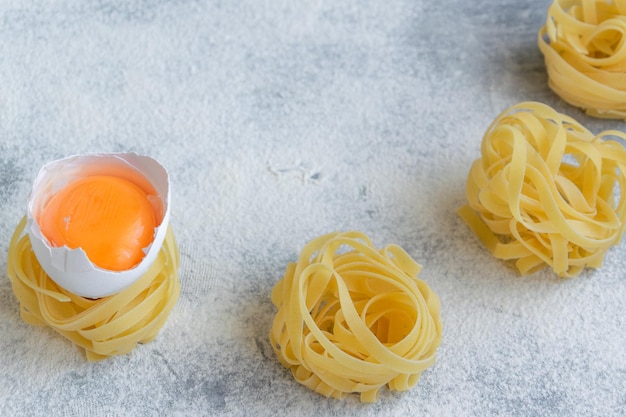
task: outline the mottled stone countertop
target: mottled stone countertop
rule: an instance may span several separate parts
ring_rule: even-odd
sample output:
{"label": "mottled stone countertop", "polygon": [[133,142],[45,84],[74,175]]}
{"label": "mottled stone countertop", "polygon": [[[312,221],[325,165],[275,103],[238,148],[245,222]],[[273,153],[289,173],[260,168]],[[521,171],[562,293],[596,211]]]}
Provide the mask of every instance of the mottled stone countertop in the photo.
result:
{"label": "mottled stone countertop", "polygon": [[[576,118],[593,131],[624,127],[623,122],[593,119],[560,100],[548,87],[544,63],[536,43],[549,1],[311,0],[307,1],[267,0],[7,0],[0,3],[0,270],[0,416],[100,416],[111,415],[302,416],[626,416],[626,262],[624,242],[610,250],[602,268],[569,280],[557,279],[549,269],[521,278],[511,266],[492,258],[455,213],[465,200],[465,183],[470,165],[479,155],[481,137],[498,112],[526,99],[540,101]],[[125,355],[94,363],[87,362],[80,351],[50,329],[32,327],[22,322],[6,271],[9,238],[24,213],[33,178],[44,163],[73,153],[132,151],[153,156],[169,169],[173,186],[171,221],[180,246],[182,295],[157,339]],[[354,229],[366,232],[377,246],[398,243],[424,267],[420,275],[441,297],[444,332],[436,364],[424,372],[416,388],[402,394],[383,389],[377,404],[361,404],[354,394],[341,401],[321,396],[296,383],[275,358],[267,336],[275,311],[269,292],[308,240],[329,231]]]}

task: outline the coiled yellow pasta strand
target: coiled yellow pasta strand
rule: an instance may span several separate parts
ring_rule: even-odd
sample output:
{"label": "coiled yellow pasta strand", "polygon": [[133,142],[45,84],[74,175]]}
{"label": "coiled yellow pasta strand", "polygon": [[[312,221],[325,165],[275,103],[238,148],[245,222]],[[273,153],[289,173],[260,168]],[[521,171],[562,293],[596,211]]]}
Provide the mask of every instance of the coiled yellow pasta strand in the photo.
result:
{"label": "coiled yellow pasta strand", "polygon": [[48,326],[84,350],[88,360],[100,360],[114,355],[127,354],[139,343],[146,343],[154,339],[165,322],[178,297],[180,290],[180,283],[177,271],[179,259],[179,253],[171,227],[168,229],[164,243],[158,256],[147,272],[131,285],[119,293],[99,299],[88,299],[71,293],[58,286],[41,268],[31,248],[30,240],[28,234],[22,235],[26,222],[25,216],[16,229],[10,242],[8,257],[8,274],[14,293],[20,304],[21,317],[26,322],[32,325]]}
{"label": "coiled yellow pasta strand", "polygon": [[[596,136],[570,117],[558,113],[542,103],[526,102],[509,108],[496,118],[484,135],[481,147],[481,158],[473,163],[468,177],[466,191],[469,204],[458,212],[496,258],[516,260],[516,266],[522,274],[529,274],[549,265],[561,277],[577,276],[585,266],[600,268],[606,251],[612,246],[620,242],[626,222],[626,151],[621,143],[611,137],[626,140],[626,134],[618,131],[606,131]],[[620,201],[614,202],[616,192]]]}
{"label": "coiled yellow pasta strand", "polygon": [[323,395],[341,399],[348,393],[360,393],[361,402],[373,402],[377,400],[380,388],[385,385],[394,390],[407,390],[416,384],[421,373],[435,362],[435,352],[441,340],[442,328],[439,299],[426,283],[417,277],[421,267],[399,246],[390,245],[381,250],[376,250],[366,235],[358,232],[326,234],[308,243],[302,251],[297,263],[290,263],[283,278],[277,283],[272,292],[272,301],[278,309],[270,334],[270,341],[281,364],[290,369],[298,382]]}

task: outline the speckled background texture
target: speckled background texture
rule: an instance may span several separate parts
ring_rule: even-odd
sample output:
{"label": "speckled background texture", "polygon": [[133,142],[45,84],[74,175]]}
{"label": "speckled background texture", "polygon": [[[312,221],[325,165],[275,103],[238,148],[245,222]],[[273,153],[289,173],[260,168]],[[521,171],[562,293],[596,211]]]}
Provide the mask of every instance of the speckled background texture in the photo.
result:
{"label": "speckled background texture", "polygon": [[[521,278],[511,266],[493,259],[454,212],[464,201],[465,180],[487,126],[504,108],[522,101],[538,100],[574,117],[595,132],[612,128],[624,130],[624,121],[592,120],[551,93],[536,41],[549,1],[308,0],[197,0],[5,0],[0,7],[0,416],[277,416],[626,416],[626,243],[610,249],[603,267],[570,280],[558,279],[548,270]],[[74,153],[134,151],[154,157],[169,169],[173,190],[171,219],[181,250],[182,295],[157,339],[124,356],[90,364],[76,348],[49,329],[31,327],[23,323],[5,271],[9,238],[26,209],[26,200],[38,169],[46,162]],[[444,333],[436,365],[426,370],[415,389],[400,394],[383,389],[378,403],[365,405],[352,395],[342,401],[327,399],[297,384],[275,359],[267,337],[275,310],[270,301],[271,289],[307,241],[329,231],[353,229],[367,233],[377,246],[397,242],[424,266],[420,276],[441,296]]]}

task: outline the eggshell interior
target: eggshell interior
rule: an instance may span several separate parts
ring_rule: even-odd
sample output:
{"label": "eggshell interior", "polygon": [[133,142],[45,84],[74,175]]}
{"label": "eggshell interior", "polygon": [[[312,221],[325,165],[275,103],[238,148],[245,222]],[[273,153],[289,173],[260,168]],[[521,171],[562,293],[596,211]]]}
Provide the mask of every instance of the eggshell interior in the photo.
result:
{"label": "eggshell interior", "polygon": [[[44,270],[52,280],[69,292],[88,298],[99,298],[114,294],[129,286],[144,274],[157,257],[166,235],[170,209],[169,177],[165,168],[152,158],[132,153],[76,155],[48,163],[38,173],[28,200],[27,215],[28,222],[27,229],[35,255]],[[148,193],[156,193],[157,201],[151,201],[154,208],[157,220],[152,243],[144,249],[145,256],[141,262],[132,268],[124,271],[111,271],[93,265],[82,248],[71,249],[66,246],[60,247],[53,247],[41,231],[37,219],[52,196],[67,185],[81,178],[94,175],[105,175],[118,176],[134,183]]]}

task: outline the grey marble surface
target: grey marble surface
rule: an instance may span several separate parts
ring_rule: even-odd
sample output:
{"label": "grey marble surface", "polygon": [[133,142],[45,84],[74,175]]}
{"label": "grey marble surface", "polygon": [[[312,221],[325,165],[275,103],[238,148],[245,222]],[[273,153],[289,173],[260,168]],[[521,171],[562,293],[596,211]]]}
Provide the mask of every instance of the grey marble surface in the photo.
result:
{"label": "grey marble surface", "polygon": [[[0,415],[107,416],[205,415],[210,416],[338,415],[369,416],[615,416],[626,415],[626,291],[624,243],[611,249],[602,268],[562,281],[546,270],[522,279],[511,267],[490,257],[454,212],[464,201],[465,181],[470,165],[478,157],[481,136],[494,117],[508,106],[527,100],[539,100],[578,119],[593,131],[624,127],[623,122],[591,119],[559,100],[548,88],[543,61],[535,37],[545,17],[548,1],[309,0],[206,0],[5,0],[0,3],[0,208]],[[181,250],[182,295],[158,338],[127,355],[89,364],[76,348],[50,330],[23,324],[5,271],[10,234],[25,211],[26,200],[38,168],[46,162],[72,154],[102,151],[134,151],[155,157],[169,169],[173,188],[172,222]],[[268,294],[307,241],[326,232],[352,229],[365,231],[378,246],[397,242],[424,266],[421,275],[441,297],[444,335],[436,364],[425,372],[415,389],[401,394],[383,390],[377,404],[362,405],[354,395],[342,401],[327,399],[297,384],[275,359],[267,337],[275,311]]]}

